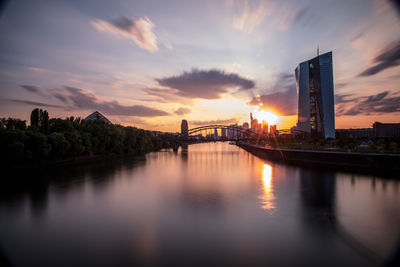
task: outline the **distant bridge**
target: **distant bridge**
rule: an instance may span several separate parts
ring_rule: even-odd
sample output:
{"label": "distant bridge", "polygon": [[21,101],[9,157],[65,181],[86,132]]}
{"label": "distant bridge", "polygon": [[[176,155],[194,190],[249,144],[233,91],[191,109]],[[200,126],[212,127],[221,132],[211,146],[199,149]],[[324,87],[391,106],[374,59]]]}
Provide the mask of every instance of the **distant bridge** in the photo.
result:
{"label": "distant bridge", "polygon": [[[228,136],[228,132],[232,132],[231,131],[235,133],[234,136],[236,136],[235,140],[246,139],[254,139],[258,137],[258,134],[253,131],[250,129],[245,129],[240,126],[232,125],[209,125],[205,126],[197,127],[190,129],[188,129],[187,134],[188,137],[193,136],[194,133],[205,131],[217,129],[226,129],[227,133],[227,138]],[[181,136],[184,137],[186,133],[181,133]]]}

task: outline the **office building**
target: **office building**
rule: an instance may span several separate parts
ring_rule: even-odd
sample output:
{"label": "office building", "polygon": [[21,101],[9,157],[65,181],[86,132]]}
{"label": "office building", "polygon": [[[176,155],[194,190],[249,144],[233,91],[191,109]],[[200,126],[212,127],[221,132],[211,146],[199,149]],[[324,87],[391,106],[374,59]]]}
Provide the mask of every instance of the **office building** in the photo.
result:
{"label": "office building", "polygon": [[400,123],[385,123],[375,122],[373,125],[373,130],[374,136],[380,138],[400,137]]}
{"label": "office building", "polygon": [[276,135],[277,131],[277,126],[275,125],[270,125],[270,129],[269,133],[272,135]]}
{"label": "office building", "polygon": [[221,128],[221,137],[226,138],[227,136],[227,129],[225,128]]}
{"label": "office building", "polygon": [[263,134],[268,134],[269,130],[268,132],[268,123],[264,121],[262,123],[262,130]]}
{"label": "office building", "polygon": [[250,124],[251,130],[255,133],[257,133],[258,124],[258,120],[254,118],[253,117],[251,112],[250,114]]}
{"label": "office building", "polygon": [[300,63],[295,70],[296,83],[298,94],[298,117],[297,130],[306,133],[311,137],[328,138],[335,138],[334,96],[333,73],[332,52],[328,52],[307,61]]}
{"label": "office building", "polygon": [[187,120],[182,120],[181,127],[181,135],[184,136],[188,136],[188,124]]}

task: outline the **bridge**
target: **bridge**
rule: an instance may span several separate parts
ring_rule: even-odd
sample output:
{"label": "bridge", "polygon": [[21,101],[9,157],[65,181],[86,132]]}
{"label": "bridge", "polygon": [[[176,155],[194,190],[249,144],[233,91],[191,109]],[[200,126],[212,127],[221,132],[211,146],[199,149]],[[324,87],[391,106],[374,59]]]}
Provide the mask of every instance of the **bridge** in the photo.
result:
{"label": "bridge", "polygon": [[[219,124],[215,125],[209,125],[192,128],[187,130],[187,133],[186,131],[182,131],[181,133],[181,137],[185,138],[186,137],[193,137],[195,133],[199,133],[199,132],[212,130],[219,129],[222,131],[223,129],[226,130],[227,135],[225,136],[226,140],[242,140],[255,139],[259,137],[259,134],[258,134],[250,129],[246,129],[236,125],[224,125]],[[234,136],[233,138],[230,136]]]}

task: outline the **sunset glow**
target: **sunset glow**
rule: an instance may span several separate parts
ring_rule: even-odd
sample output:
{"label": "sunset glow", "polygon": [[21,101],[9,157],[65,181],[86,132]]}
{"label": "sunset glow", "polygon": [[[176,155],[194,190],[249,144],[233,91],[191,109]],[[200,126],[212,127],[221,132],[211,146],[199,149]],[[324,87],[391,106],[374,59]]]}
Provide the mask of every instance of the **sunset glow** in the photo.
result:
{"label": "sunset glow", "polygon": [[261,109],[255,109],[253,112],[253,117],[254,117],[260,122],[264,121],[268,123],[270,125],[276,125],[279,121],[279,116],[273,112],[268,110]]}

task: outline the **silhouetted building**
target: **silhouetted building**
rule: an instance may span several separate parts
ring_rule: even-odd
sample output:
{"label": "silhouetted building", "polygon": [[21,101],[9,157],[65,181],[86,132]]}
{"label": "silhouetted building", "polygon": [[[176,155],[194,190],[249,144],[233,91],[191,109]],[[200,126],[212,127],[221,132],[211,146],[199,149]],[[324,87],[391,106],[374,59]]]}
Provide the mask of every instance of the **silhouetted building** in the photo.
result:
{"label": "silhouetted building", "polygon": [[373,128],[374,136],[377,137],[383,138],[386,137],[400,137],[400,123],[384,123],[376,122],[373,124]]}
{"label": "silhouetted building", "polygon": [[99,120],[103,121],[108,124],[112,124],[110,120],[109,120],[103,115],[101,113],[97,111],[94,112],[85,118],[84,120]]}
{"label": "silhouetted building", "polygon": [[254,118],[253,117],[251,112],[250,114],[250,122],[251,130],[256,133],[257,133],[258,127],[258,120]]}
{"label": "silhouetted building", "polygon": [[227,133],[228,135],[228,139],[233,139],[237,138],[237,126],[238,128],[237,122],[236,124],[232,124],[228,126],[228,130]]}
{"label": "silhouetted building", "polygon": [[277,131],[277,126],[275,125],[270,125],[270,133],[271,135],[275,135]]}
{"label": "silhouetted building", "polygon": [[227,136],[227,129],[226,128],[222,128],[221,131],[221,137],[222,137],[226,138]]}
{"label": "silhouetted building", "polygon": [[312,137],[329,138],[335,138],[334,96],[333,71],[332,56],[332,52],[329,52],[322,55],[320,55],[310,60],[300,63],[295,70],[296,83],[298,94],[298,117],[297,130],[307,133]]}
{"label": "silhouetted building", "polygon": [[249,125],[246,121],[244,124],[243,122],[242,128],[246,130],[250,129],[249,128]]}
{"label": "silhouetted building", "polygon": [[182,120],[181,127],[181,135],[184,136],[188,136],[188,124],[187,120]]}
{"label": "silhouetted building", "polygon": [[268,123],[264,121],[262,123],[262,131],[264,134],[268,134],[269,130],[268,129]]}
{"label": "silhouetted building", "polygon": [[335,132],[335,137],[338,138],[371,138],[374,136],[373,129],[374,128],[360,128],[358,129],[336,129]]}
{"label": "silhouetted building", "polygon": [[214,139],[218,139],[218,132],[216,127],[214,130]]}

